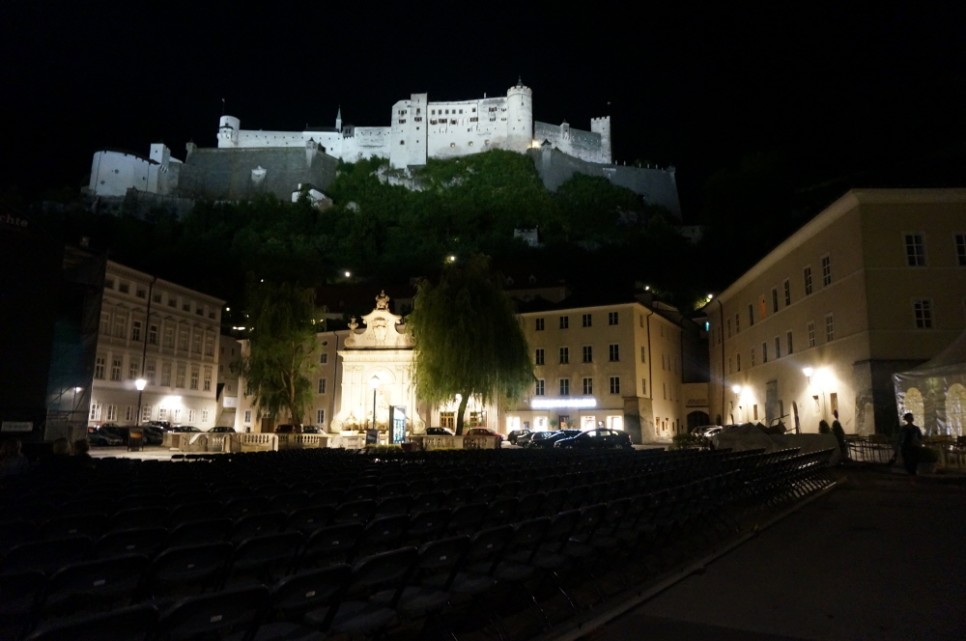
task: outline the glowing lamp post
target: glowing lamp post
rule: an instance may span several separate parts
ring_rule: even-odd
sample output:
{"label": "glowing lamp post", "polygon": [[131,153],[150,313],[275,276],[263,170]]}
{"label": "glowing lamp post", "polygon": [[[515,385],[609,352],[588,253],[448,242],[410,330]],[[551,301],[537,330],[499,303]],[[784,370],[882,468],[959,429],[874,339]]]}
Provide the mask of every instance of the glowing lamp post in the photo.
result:
{"label": "glowing lamp post", "polygon": [[135,386],[138,391],[138,399],[136,415],[136,425],[140,425],[141,417],[142,398],[143,390],[145,389],[147,382],[144,378],[139,378],[135,380]]}

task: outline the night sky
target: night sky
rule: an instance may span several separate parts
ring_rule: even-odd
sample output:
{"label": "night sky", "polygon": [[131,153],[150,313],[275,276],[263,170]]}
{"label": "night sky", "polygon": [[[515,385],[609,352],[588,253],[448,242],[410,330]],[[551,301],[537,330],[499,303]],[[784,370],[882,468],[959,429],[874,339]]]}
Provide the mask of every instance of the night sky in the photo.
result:
{"label": "night sky", "polygon": [[966,41],[961,3],[901,2],[715,3],[711,8],[688,2],[659,3],[601,2],[534,8],[534,3],[393,2],[387,8],[367,9],[372,3],[292,2],[65,2],[8,0],[0,4],[4,126],[1,186],[29,193],[41,188],[85,185],[93,151],[109,147],[146,155],[150,142],[164,141],[183,160],[186,141],[213,147],[221,109],[241,119],[243,128],[298,130],[305,126],[332,126],[339,106],[346,124],[387,126],[393,101],[426,91],[431,99],[466,99],[503,94],[519,78],[533,90],[536,119],[589,130],[591,117],[611,114],[615,161],[675,165],[686,219],[698,208],[703,184],[718,169],[735,165],[746,154],[803,152],[852,159],[849,169],[866,162],[901,163],[962,148],[966,139]]}

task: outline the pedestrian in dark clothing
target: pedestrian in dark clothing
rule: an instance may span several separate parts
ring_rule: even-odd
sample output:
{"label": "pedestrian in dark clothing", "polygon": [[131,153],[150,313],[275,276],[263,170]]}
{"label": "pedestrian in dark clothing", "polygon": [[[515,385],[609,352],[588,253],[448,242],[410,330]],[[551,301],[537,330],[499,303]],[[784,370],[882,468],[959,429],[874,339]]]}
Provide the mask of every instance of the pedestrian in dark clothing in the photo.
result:
{"label": "pedestrian in dark clothing", "polygon": [[923,436],[922,431],[914,422],[914,416],[911,412],[907,412],[902,416],[905,423],[900,430],[899,441],[899,449],[902,456],[904,466],[907,472],[911,475],[916,475],[919,459],[919,451],[922,445]]}

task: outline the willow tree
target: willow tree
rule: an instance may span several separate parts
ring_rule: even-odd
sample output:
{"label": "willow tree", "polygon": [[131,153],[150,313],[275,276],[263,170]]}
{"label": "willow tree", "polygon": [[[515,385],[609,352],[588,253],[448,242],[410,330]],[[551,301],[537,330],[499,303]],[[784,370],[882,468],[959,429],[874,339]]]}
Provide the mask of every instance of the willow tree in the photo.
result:
{"label": "willow tree", "polygon": [[483,256],[475,256],[464,263],[450,263],[443,270],[437,283],[425,279],[418,284],[412,312],[406,319],[415,340],[413,375],[418,397],[432,403],[459,399],[456,421],[456,434],[462,434],[465,410],[470,396],[476,396],[484,402],[508,403],[517,400],[533,384],[533,369],[526,340],[511,300],[502,288],[500,280],[490,269],[489,260]]}
{"label": "willow tree", "polygon": [[311,403],[312,384],[309,376],[314,366],[313,352],[315,345],[315,299],[313,290],[288,283],[274,284],[250,281],[247,288],[246,300],[249,318],[249,349],[247,355],[233,364],[233,370],[245,377],[248,388],[256,406],[276,419],[287,414],[293,424],[302,423],[306,409]]}

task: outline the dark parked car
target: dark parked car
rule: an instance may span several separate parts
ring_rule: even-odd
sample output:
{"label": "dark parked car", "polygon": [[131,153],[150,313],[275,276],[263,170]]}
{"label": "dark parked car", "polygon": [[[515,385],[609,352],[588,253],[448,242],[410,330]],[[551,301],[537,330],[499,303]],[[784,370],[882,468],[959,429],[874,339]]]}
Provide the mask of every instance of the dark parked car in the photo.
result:
{"label": "dark parked car", "polygon": [[106,446],[117,446],[125,444],[123,439],[107,431],[101,431],[101,428],[93,427],[88,429],[87,439],[90,445],[99,447]]}
{"label": "dark parked car", "polygon": [[214,433],[235,433],[234,427],[229,426],[215,426],[210,429],[209,432]]}
{"label": "dark parked car", "polygon": [[426,427],[426,435],[450,436],[454,436],[454,432],[448,428],[442,427]]}
{"label": "dark parked car", "polygon": [[164,436],[164,429],[154,424],[143,424],[141,427],[145,444],[152,445],[159,445],[163,444]]}
{"label": "dark parked car", "polygon": [[302,433],[309,434],[322,434],[323,430],[320,426],[316,425],[303,425],[302,428]]}
{"label": "dark parked car", "polygon": [[565,429],[563,430],[554,430],[533,432],[525,446],[529,448],[549,448],[553,446],[556,441],[574,436],[581,432],[575,429]]}
{"label": "dark parked car", "polygon": [[597,428],[580,432],[574,436],[556,441],[553,446],[557,448],[586,449],[632,449],[630,435],[623,431],[606,428]]}
{"label": "dark parked car", "polygon": [[512,444],[517,445],[521,445],[520,440],[521,438],[525,441],[532,432],[528,429],[517,429],[509,432],[507,436],[507,440]]}
{"label": "dark parked car", "polygon": [[199,433],[203,431],[199,428],[195,426],[189,425],[175,425],[170,428],[170,432],[193,433]]}

